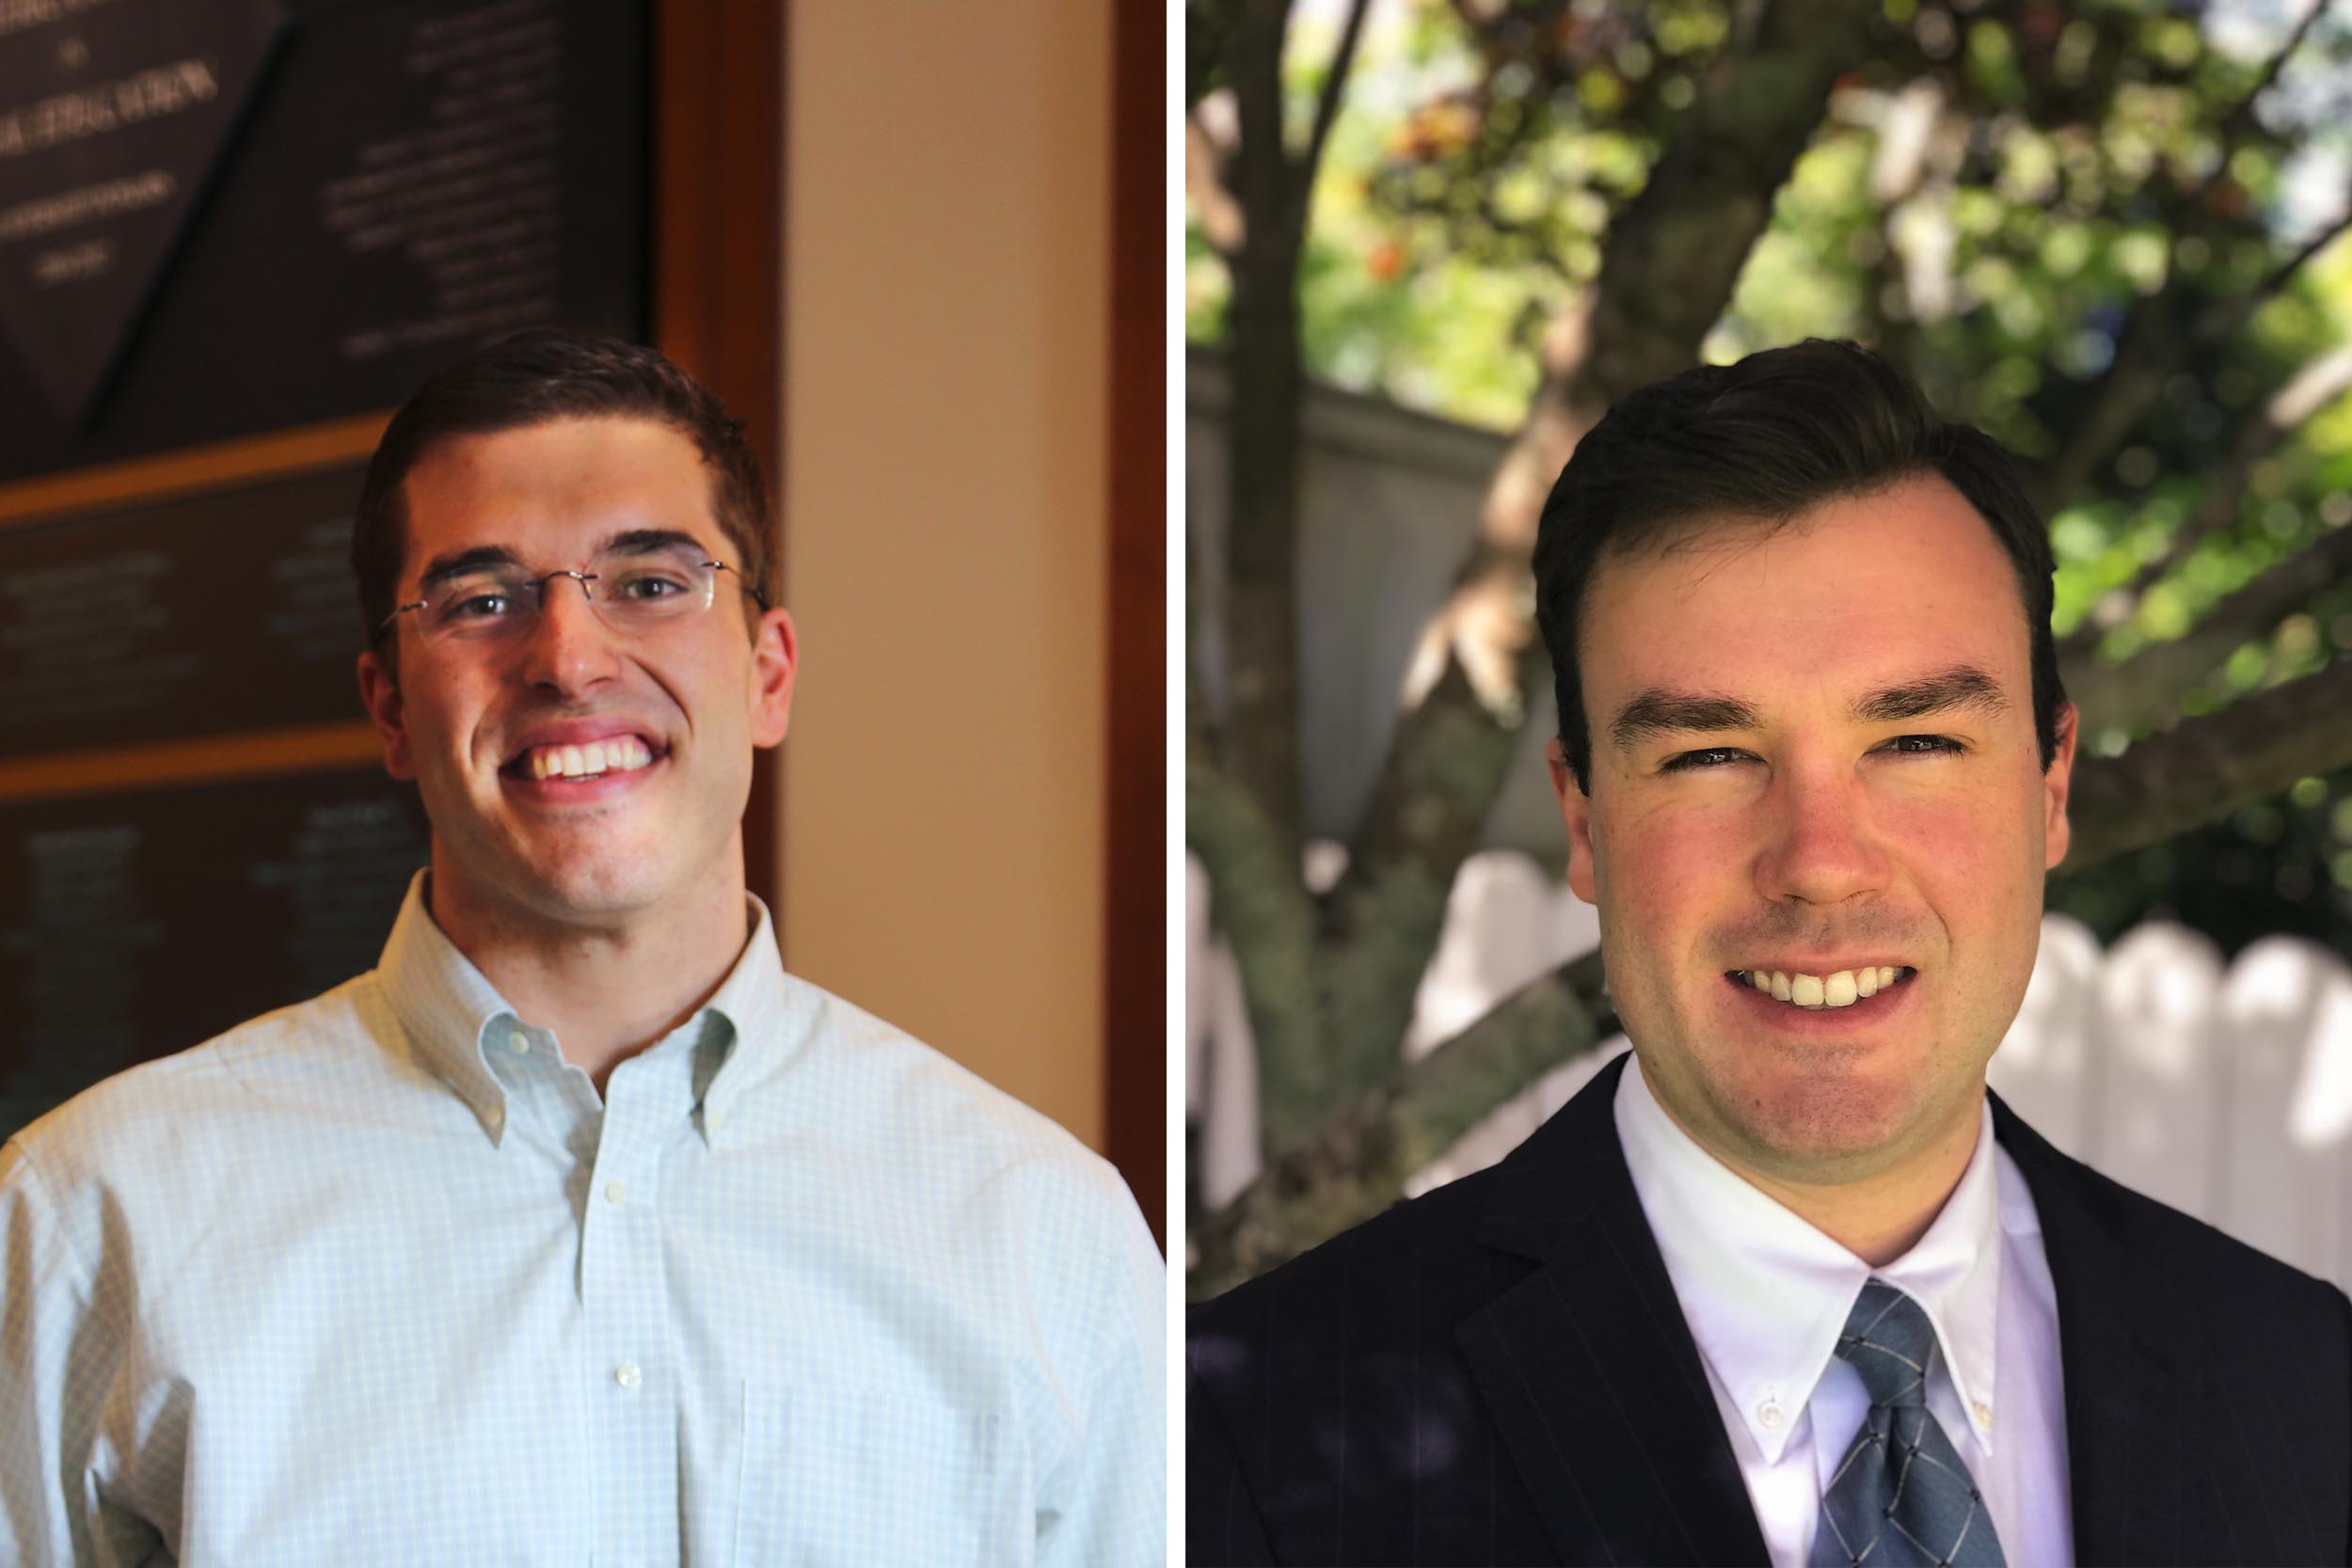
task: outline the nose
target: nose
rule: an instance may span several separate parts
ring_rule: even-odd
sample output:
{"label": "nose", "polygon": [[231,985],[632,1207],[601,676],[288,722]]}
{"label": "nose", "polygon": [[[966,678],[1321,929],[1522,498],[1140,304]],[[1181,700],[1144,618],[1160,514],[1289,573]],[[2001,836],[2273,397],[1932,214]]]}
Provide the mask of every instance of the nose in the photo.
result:
{"label": "nose", "polygon": [[1826,760],[1801,760],[1776,769],[1764,809],[1769,821],[1766,846],[1755,863],[1758,892],[1773,902],[1791,899],[1823,908],[1886,888],[1890,876],[1889,862],[1870,819],[1871,804],[1867,784],[1852,772]]}
{"label": "nose", "polygon": [[588,691],[617,674],[619,662],[612,634],[588,599],[591,585],[561,572],[545,580],[536,612],[526,634],[520,673],[532,684],[565,698]]}

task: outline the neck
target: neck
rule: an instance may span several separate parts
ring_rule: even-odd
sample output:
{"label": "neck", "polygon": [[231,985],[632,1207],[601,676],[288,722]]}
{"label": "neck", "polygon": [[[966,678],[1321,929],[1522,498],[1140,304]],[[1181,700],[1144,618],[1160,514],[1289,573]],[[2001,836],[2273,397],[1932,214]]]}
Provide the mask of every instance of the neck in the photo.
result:
{"label": "neck", "polygon": [[437,927],[529,1024],[553,1032],[565,1060],[585,1069],[601,1096],[616,1065],[661,1039],[693,1016],[722,984],[745,947],[750,928],[740,863],[684,897],[652,910],[586,921],[553,918],[539,911],[469,896],[460,879],[446,878],[437,852],[427,905]]}
{"label": "neck", "polygon": [[1883,1177],[1862,1182],[1816,1185],[1777,1180],[1766,1174],[1734,1167],[1742,1177],[1875,1269],[1899,1259],[1919,1242],[1937,1218],[1966,1169],[1975,1136],[1973,1127],[1968,1144],[1959,1148],[1957,1160],[1940,1159],[1932,1165],[1887,1172]]}

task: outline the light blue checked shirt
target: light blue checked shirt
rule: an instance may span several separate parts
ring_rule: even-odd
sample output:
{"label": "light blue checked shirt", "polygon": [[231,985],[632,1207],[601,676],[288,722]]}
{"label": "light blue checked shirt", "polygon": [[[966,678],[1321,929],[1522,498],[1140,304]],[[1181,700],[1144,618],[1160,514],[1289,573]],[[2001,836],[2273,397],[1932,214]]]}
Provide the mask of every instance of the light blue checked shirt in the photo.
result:
{"label": "light blue checked shirt", "polygon": [[782,969],[765,908],[741,959],[695,1019],[612,1072],[603,1101],[546,1032],[526,1027],[426,914],[417,879],[375,972],[89,1089],[0,1151],[0,1563],[20,1564],[1133,1564],[1164,1560],[1164,1265],[1113,1170],[1058,1129],[932,1051]]}

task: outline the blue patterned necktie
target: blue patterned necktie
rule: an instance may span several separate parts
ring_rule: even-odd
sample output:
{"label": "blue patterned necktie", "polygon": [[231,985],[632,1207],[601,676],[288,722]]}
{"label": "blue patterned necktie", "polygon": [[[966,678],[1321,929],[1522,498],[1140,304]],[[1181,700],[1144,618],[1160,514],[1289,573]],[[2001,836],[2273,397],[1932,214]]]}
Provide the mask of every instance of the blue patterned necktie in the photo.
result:
{"label": "blue patterned necktie", "polygon": [[1880,1280],[1870,1279],[1859,1293],[1835,1353],[1856,1369],[1872,1401],[1864,1423],[1824,1493],[1809,1561],[1813,1568],[1919,1568],[1923,1565],[1953,1565],[1957,1568],[2005,1568],[2005,1560],[1980,1494],[1949,1438],[1926,1407],[1926,1378],[1935,1352],[1935,1333],[1923,1308],[1909,1296]]}

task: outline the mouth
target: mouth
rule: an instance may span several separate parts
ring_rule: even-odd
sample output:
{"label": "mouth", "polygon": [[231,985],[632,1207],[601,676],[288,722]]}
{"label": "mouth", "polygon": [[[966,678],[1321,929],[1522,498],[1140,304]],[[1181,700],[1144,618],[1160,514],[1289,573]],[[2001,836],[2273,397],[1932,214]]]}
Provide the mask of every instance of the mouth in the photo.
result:
{"label": "mouth", "polygon": [[582,741],[548,742],[524,746],[499,768],[500,775],[508,781],[557,795],[580,793],[586,786],[631,784],[667,760],[668,748],[637,732],[619,732]]}
{"label": "mouth", "polygon": [[1738,993],[1733,1004],[1753,1010],[1763,1022],[1779,1028],[1807,1033],[1840,1032],[1882,1020],[1906,1008],[1919,971],[1905,965],[1836,971],[1828,974],[1804,974],[1783,971],[1741,970],[1725,972],[1724,981]]}

